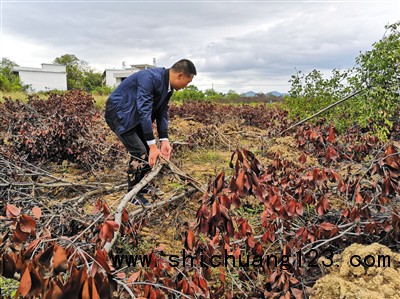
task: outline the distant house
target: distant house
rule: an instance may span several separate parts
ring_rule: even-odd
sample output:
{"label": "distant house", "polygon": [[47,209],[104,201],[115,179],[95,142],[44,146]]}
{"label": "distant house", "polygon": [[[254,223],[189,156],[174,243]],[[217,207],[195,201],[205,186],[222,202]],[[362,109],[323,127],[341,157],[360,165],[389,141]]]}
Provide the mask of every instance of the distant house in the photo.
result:
{"label": "distant house", "polygon": [[36,92],[40,91],[59,90],[67,90],[67,80],[66,65],[50,64],[43,63],[42,68],[20,67],[16,67],[12,68],[12,72],[16,73],[19,77],[22,83],[26,85],[29,85],[31,90]]}
{"label": "distant house", "polygon": [[151,68],[155,67],[154,66],[149,64],[140,64],[132,65],[129,67],[125,67],[125,66],[124,62],[121,69],[106,69],[103,73],[103,85],[111,87],[115,87],[119,85],[122,81],[130,75],[144,69]]}

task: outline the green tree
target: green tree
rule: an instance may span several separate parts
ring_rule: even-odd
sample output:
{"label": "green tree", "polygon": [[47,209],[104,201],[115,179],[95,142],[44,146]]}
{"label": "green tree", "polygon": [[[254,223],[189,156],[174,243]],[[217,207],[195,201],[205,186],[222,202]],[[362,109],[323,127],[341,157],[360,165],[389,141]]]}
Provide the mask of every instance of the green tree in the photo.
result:
{"label": "green tree", "polygon": [[101,73],[97,72],[89,66],[88,62],[81,60],[72,54],[65,54],[61,56],[54,59],[54,63],[60,64],[66,66],[67,78],[67,90],[78,89],[82,89],[86,91],[90,92],[101,87],[102,83],[102,77]]}
{"label": "green tree", "polygon": [[23,85],[20,80],[19,76],[13,72],[12,73],[12,68],[18,66],[16,63],[7,58],[2,58],[0,66],[0,90],[5,92],[16,91],[26,90],[28,87],[27,85]]}
{"label": "green tree", "polygon": [[343,71],[333,70],[330,78],[325,79],[320,71],[314,70],[306,75],[298,72],[290,78],[291,88],[285,102],[291,115],[302,118],[310,116],[319,110],[337,101],[347,95],[358,90],[363,91],[353,98],[335,107],[324,114],[328,121],[332,122],[341,130],[357,123],[361,128],[365,128],[372,123],[372,129],[379,138],[386,139],[393,125],[393,120],[400,107],[400,34],[399,30],[400,22],[394,24],[386,26],[386,31],[382,39],[372,45],[372,49],[359,55],[356,59],[356,66],[352,69]]}
{"label": "green tree", "polygon": [[389,134],[393,124],[393,120],[400,107],[400,22],[391,25],[385,26],[386,32],[381,40],[373,44],[373,49],[363,54],[360,54],[356,59],[357,64],[354,71],[355,73],[354,77],[350,79],[351,84],[357,89],[367,86],[369,88],[357,98],[357,105],[360,109],[361,113],[358,114],[358,121],[365,125],[371,120],[374,131],[381,137],[385,137]]}
{"label": "green tree", "polygon": [[83,88],[87,91],[91,92],[97,89],[102,86],[102,74],[93,70],[94,69],[90,69],[86,71],[84,71],[83,76],[83,80],[82,85],[83,83]]}
{"label": "green tree", "polygon": [[229,90],[227,94],[225,95],[225,99],[229,101],[235,101],[239,99],[240,97],[240,95],[236,92],[233,90]]}
{"label": "green tree", "polygon": [[222,99],[223,98],[223,94],[219,92],[217,92],[213,89],[206,89],[204,93],[205,95],[205,99],[209,101],[217,101]]}
{"label": "green tree", "polygon": [[175,102],[184,103],[182,102],[189,101],[199,101],[204,100],[205,96],[203,92],[199,90],[196,86],[192,85],[188,85],[185,89],[178,91],[174,92],[171,100]]}

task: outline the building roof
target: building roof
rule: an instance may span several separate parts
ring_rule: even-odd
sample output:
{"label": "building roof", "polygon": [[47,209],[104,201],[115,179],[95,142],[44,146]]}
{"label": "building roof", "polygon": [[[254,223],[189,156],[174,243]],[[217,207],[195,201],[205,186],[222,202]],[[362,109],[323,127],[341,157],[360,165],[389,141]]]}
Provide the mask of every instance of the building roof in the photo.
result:
{"label": "building roof", "polygon": [[131,67],[137,68],[142,70],[145,69],[149,68],[153,68],[155,67],[154,65],[146,64],[134,64],[136,65],[131,65]]}
{"label": "building roof", "polygon": [[107,71],[113,71],[114,73],[123,72],[128,72],[133,73],[131,72],[136,71],[140,70],[140,69],[133,67],[129,67],[131,68],[117,68],[119,69],[115,68],[109,68],[104,70],[103,72],[103,76],[105,75]]}
{"label": "building roof", "polygon": [[[66,73],[66,66],[64,65],[56,64],[42,63],[42,68],[26,67],[21,67],[17,66],[12,68],[12,71],[15,72],[25,71],[30,72],[42,72],[61,73]],[[63,70],[60,69],[60,67],[63,67]]]}

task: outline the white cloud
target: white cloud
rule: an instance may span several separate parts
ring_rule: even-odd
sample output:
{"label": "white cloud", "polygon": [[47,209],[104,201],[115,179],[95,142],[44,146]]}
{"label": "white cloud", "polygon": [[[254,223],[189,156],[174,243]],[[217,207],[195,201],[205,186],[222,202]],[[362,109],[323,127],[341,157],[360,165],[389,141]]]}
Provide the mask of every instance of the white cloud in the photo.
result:
{"label": "white cloud", "polygon": [[231,89],[241,92],[249,90],[260,91],[287,91],[289,87],[288,81],[296,69],[308,72],[315,68],[322,70],[351,67],[357,54],[371,48],[372,43],[381,38],[386,24],[393,23],[399,20],[400,2],[389,1],[383,2],[282,2],[180,2],[122,2],[50,2],[3,2],[1,54],[23,66],[36,66],[67,53],[75,55],[100,71],[106,68],[120,67],[123,60],[128,64],[151,63],[155,56],[158,65],[168,67],[181,58],[193,59],[198,69],[198,76],[194,79],[193,84],[223,91]]}

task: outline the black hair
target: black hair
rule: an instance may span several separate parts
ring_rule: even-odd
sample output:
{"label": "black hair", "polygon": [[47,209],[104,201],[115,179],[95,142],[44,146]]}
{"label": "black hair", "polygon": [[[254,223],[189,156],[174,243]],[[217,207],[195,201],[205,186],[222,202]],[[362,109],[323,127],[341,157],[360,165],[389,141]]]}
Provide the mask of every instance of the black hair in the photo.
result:
{"label": "black hair", "polygon": [[182,59],[175,63],[171,68],[173,71],[177,72],[181,72],[188,76],[195,75],[197,75],[196,67],[195,66],[191,61],[186,59]]}

